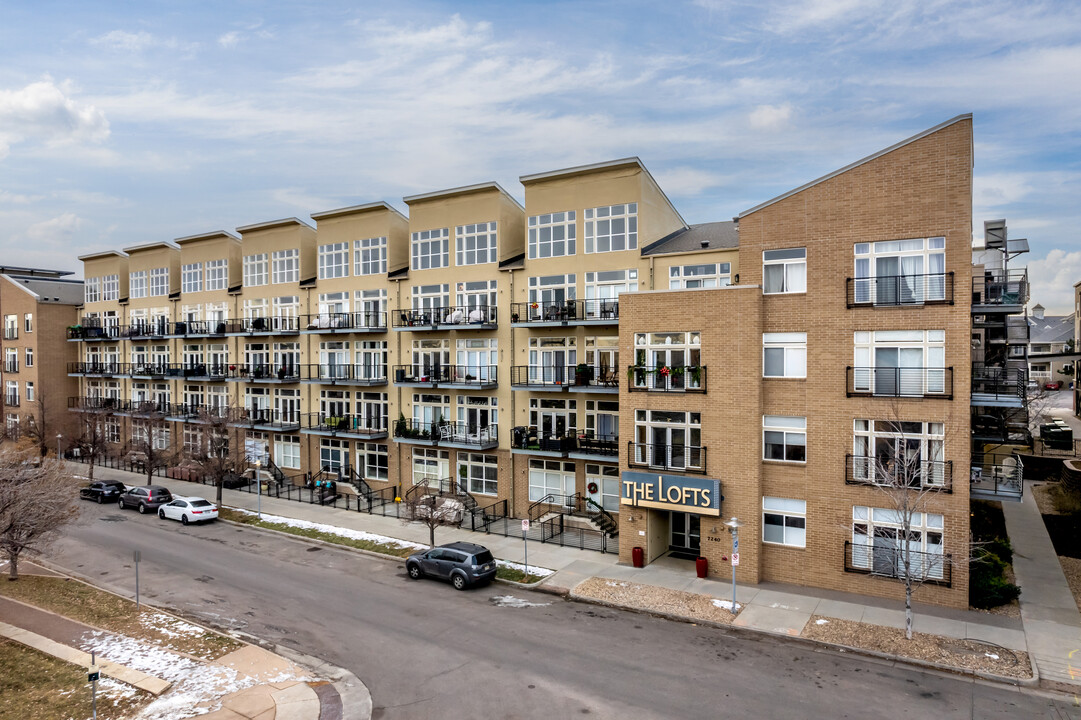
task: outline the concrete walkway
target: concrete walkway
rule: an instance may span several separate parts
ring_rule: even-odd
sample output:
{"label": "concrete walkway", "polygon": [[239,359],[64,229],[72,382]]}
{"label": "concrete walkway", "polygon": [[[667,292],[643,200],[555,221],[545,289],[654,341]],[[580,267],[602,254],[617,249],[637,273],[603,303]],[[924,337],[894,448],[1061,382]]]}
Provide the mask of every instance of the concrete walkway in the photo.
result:
{"label": "concrete walkway", "polygon": [[1020,607],[1029,652],[1034,657],[1041,679],[1048,683],[1078,685],[1081,677],[1081,617],[1038,508],[1032,495],[1030,484],[1025,486],[1022,503],[1002,503],[1007,532],[1014,548],[1013,565],[1018,585],[1022,588]]}

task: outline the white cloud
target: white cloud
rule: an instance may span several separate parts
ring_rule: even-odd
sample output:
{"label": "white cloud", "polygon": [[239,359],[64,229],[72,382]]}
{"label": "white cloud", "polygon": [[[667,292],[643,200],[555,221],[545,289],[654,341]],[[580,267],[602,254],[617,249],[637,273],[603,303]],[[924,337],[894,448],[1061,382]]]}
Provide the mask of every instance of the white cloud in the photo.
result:
{"label": "white cloud", "polygon": [[139,52],[155,44],[155,37],[146,31],[141,31],[133,33],[120,30],[114,30],[102,35],[91,39],[90,44],[105,46],[115,50],[133,52]]}
{"label": "white cloud", "polygon": [[660,186],[669,196],[693,196],[698,195],[710,189],[725,185],[730,182],[730,178],[720,174],[691,167],[673,167],[652,173]]}
{"label": "white cloud", "polygon": [[1081,280],[1081,251],[1067,252],[1060,249],[1052,249],[1045,258],[1028,261],[1031,301],[1043,305],[1048,315],[1061,315],[1073,313],[1074,300],[1073,285]]}
{"label": "white cloud", "polygon": [[109,136],[109,124],[104,114],[94,106],[74,100],[65,93],[66,87],[56,85],[50,77],[19,90],[9,91],[0,90],[0,159],[6,156],[13,144],[32,139],[40,140],[50,144],[76,142],[100,143]]}
{"label": "white cloud", "polygon": [[40,200],[44,197],[40,195],[30,195],[12,192],[0,189],[0,204],[5,205],[26,205]]}
{"label": "white cloud", "polygon": [[228,49],[234,47],[239,43],[241,36],[240,32],[234,31],[225,33],[218,37],[217,41],[220,47]]}
{"label": "white cloud", "polygon": [[26,239],[36,244],[62,247],[66,248],[78,232],[84,225],[84,221],[73,213],[67,212],[53,218],[31,225],[25,232]]}
{"label": "white cloud", "polygon": [[792,107],[790,103],[785,103],[781,105],[759,105],[750,113],[748,119],[752,128],[763,130],[777,130],[786,126],[792,115]]}
{"label": "white cloud", "polygon": [[272,199],[277,203],[301,209],[302,215],[339,206],[338,200],[317,196],[307,192],[301,188],[280,188],[269,191]]}

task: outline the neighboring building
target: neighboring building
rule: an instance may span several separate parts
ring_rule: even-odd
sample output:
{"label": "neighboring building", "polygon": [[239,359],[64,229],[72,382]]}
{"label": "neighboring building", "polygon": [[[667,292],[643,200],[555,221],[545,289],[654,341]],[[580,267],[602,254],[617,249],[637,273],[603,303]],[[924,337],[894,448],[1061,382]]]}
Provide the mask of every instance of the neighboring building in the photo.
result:
{"label": "neighboring building", "polygon": [[[965,114],[740,214],[736,220],[689,226],[637,158],[522,176],[524,207],[495,182],[406,197],[409,217],[382,202],[312,214],[316,227],[291,219],[83,257],[88,290],[80,329],[70,335],[82,352],[75,409],[108,409],[113,453],[123,454],[149,419],[169,421],[161,443],[189,453],[201,444],[207,412],[228,417],[237,443],[260,450],[276,477],[339,475],[377,503],[425,482],[457,495],[476,516],[530,518],[546,539],[616,548],[627,563],[640,547],[645,563],[669,554],[707,557],[712,575],[727,575],[731,543],[721,518],[741,517],[739,580],[787,582],[888,597],[901,592],[884,560],[900,541],[900,528],[866,470],[876,459],[919,456],[922,485],[935,491],[908,540],[941,569],[921,595],[923,601],[967,607],[970,466],[977,492],[1019,497],[1007,456],[1024,410],[1024,366],[1016,373],[1016,316],[1027,301],[1027,281],[993,231],[975,270],[971,253],[972,121]],[[970,435],[973,414],[987,427],[985,438]],[[890,431],[889,422],[904,422],[904,436]]]}
{"label": "neighboring building", "polygon": [[58,434],[69,439],[76,420],[66,410],[67,397],[79,391],[79,381],[67,375],[66,362],[77,357],[77,349],[65,342],[65,328],[77,322],[79,305],[83,302],[83,283],[65,278],[72,272],[18,267],[0,266],[0,318],[3,322],[3,334],[0,345],[3,364],[0,368],[0,414],[3,420],[2,439],[15,440],[41,427],[43,412],[48,445],[55,449]]}
{"label": "neighboring building", "polygon": [[[1046,316],[1042,305],[1038,304],[1032,307],[1028,320],[1029,330],[1028,355],[1068,353],[1074,344],[1076,318],[1074,314],[1059,316]],[[1046,360],[1029,360],[1029,379],[1041,386],[1050,381],[1059,381],[1065,389],[1073,378],[1072,371],[1074,363],[1071,359]],[[1065,375],[1064,370],[1071,372]]]}

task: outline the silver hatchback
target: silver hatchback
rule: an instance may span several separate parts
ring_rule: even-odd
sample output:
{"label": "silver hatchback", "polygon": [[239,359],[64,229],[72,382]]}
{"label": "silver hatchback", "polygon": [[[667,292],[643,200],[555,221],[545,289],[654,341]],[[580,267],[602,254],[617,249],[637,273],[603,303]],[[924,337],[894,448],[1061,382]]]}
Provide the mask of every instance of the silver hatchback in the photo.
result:
{"label": "silver hatchback", "polygon": [[450,580],[456,589],[462,590],[472,585],[491,581],[496,576],[497,564],[490,550],[477,544],[462,542],[455,542],[410,555],[406,561],[406,568],[410,578],[415,579],[427,576]]}

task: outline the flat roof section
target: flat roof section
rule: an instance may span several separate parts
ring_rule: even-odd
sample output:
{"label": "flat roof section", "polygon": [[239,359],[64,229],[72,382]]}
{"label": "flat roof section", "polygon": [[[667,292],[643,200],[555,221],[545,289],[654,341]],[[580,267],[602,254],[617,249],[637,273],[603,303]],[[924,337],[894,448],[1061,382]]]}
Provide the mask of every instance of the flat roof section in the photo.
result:
{"label": "flat roof section", "polygon": [[292,225],[298,225],[302,227],[314,230],[312,226],[295,217],[292,217],[237,227],[236,231],[243,234],[244,233],[281,227]]}
{"label": "flat roof section", "polygon": [[310,216],[315,220],[320,220],[381,210],[389,211],[404,219],[406,217],[395,208],[384,201],[377,201],[369,203],[314,213]]}
{"label": "flat roof section", "polygon": [[173,241],[177,244],[181,246],[201,241],[224,238],[234,242],[239,242],[240,238],[234,234],[224,230],[215,231],[178,238]]}
{"label": "flat roof section", "polygon": [[81,261],[85,261],[110,257],[115,257],[124,258],[128,257],[126,253],[114,250],[107,250],[78,256],[77,259]]}
{"label": "flat roof section", "polygon": [[524,213],[524,208],[514,197],[495,181],[486,182],[426,193],[403,197],[403,201],[408,205],[417,202],[457,196],[494,190],[502,194],[514,202]]}
{"label": "flat roof section", "polygon": [[179,247],[171,241],[161,241],[132,246],[124,249],[124,252],[130,255],[135,252],[139,252],[162,248],[174,250],[179,250]]}

